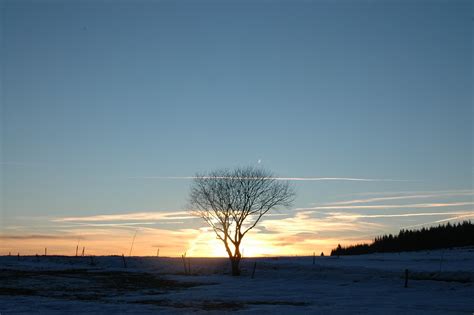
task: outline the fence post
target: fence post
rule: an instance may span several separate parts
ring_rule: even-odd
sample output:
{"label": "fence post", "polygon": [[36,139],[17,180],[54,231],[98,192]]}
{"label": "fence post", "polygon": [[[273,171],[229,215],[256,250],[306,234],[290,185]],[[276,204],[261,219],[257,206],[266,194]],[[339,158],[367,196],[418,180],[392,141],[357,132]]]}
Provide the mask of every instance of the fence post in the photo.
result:
{"label": "fence post", "polygon": [[443,259],[444,254],[444,250],[443,249],[440,260],[439,274],[441,274]]}
{"label": "fence post", "polygon": [[122,256],[124,268],[127,268],[126,260],[125,259],[124,254],[122,254]]}
{"label": "fence post", "polygon": [[184,257],[186,257],[186,253],[184,254],[182,254],[182,259],[184,268],[184,272],[186,276],[188,274],[186,262],[186,258]]}
{"label": "fence post", "polygon": [[251,278],[252,279],[254,279],[256,268],[257,263],[255,260],[252,273]]}

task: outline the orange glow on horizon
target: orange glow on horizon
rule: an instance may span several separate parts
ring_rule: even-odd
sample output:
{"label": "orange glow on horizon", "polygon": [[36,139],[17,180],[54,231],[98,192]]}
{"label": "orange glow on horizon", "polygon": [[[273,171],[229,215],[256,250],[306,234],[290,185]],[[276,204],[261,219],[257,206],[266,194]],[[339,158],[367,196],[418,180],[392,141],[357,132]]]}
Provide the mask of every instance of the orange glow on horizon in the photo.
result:
{"label": "orange glow on horizon", "polygon": [[[44,253],[44,248],[48,247],[48,255],[75,255],[77,245],[80,255],[84,246],[86,255],[117,255],[156,256],[159,248],[160,256],[179,257],[185,253],[189,257],[227,257],[224,245],[215,235],[213,230],[199,221],[191,222],[184,212],[170,212],[168,213],[132,213],[116,215],[101,215],[86,217],[71,217],[50,220],[51,228],[42,233],[28,235],[26,231],[12,229],[8,234],[4,231],[0,236],[0,254],[17,253],[31,255]],[[356,216],[347,215],[342,217],[336,212],[322,218],[313,216],[311,211],[300,211],[286,217],[275,217],[269,216],[246,235],[241,244],[240,250],[243,257],[290,256],[306,256],[323,252],[327,256],[339,243],[343,245],[366,242],[387,229],[383,224],[368,222]],[[135,225],[155,224],[152,219],[157,219],[161,224],[171,222],[175,225],[163,225],[168,228],[162,228]],[[197,228],[185,228],[193,225]],[[184,222],[176,222],[177,218]]]}
{"label": "orange glow on horizon", "polygon": [[[69,235],[65,237],[58,236],[44,237],[14,237],[5,241],[5,234],[0,247],[0,255],[16,254],[27,255],[44,254],[44,249],[47,248],[48,255],[60,255],[75,256],[77,246],[79,256],[85,247],[85,255],[122,255],[129,256],[131,247],[134,231],[122,231],[116,230],[114,235],[94,234],[83,235],[79,238]],[[213,233],[205,228],[197,230],[184,230],[176,231],[147,229],[138,231],[131,252],[132,256],[156,256],[159,248],[159,256],[180,257],[185,251],[188,257],[227,257],[224,245]],[[244,238],[240,249],[243,257],[294,256],[309,256],[315,252],[318,256],[322,251],[326,255],[340,243],[344,245],[350,243],[370,241],[364,240],[340,241],[336,239],[307,239],[293,243],[281,244],[282,240],[278,235],[253,232],[249,234]]]}

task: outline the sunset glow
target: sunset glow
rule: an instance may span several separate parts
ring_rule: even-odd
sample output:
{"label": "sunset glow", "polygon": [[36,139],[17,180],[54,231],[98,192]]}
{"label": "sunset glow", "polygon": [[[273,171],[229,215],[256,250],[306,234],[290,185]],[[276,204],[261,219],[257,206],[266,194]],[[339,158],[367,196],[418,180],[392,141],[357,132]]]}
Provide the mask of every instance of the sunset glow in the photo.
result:
{"label": "sunset glow", "polygon": [[43,254],[74,255],[85,247],[85,255],[136,255],[159,256],[228,256],[221,242],[205,222],[191,214],[190,187],[199,174],[245,166],[272,171],[268,179],[294,188],[295,198],[292,202],[270,210],[240,244],[244,257],[327,254],[338,245],[366,242],[377,236],[407,228],[415,228],[474,219],[472,69],[472,5],[465,1],[352,1],[122,1],[22,1],[0,0],[1,20],[0,89],[0,254]]}
{"label": "sunset glow", "polygon": [[[447,197],[445,193],[434,192],[423,197],[430,202],[409,204],[410,199],[420,199],[418,194],[388,193],[386,197],[379,197],[365,200],[332,202],[330,206],[314,206],[306,208],[275,211],[267,215],[263,221],[245,237],[241,247],[244,257],[275,256],[300,256],[324,253],[327,254],[338,245],[366,242],[390,230],[396,233],[397,228],[390,228],[396,221],[400,228],[417,224],[421,220],[428,224],[450,220],[454,222],[474,217],[474,210],[466,207],[472,204],[473,191],[451,191]],[[38,218],[33,219],[36,226],[43,227],[34,232],[27,232],[23,226],[11,226],[4,229],[1,235],[0,254],[11,254],[31,255],[44,253],[44,248],[48,247],[48,254],[74,255],[77,247],[80,255],[84,246],[86,255],[128,255],[132,249],[132,255],[149,256],[156,256],[159,248],[159,255],[177,257],[185,253],[192,257],[226,257],[227,254],[221,241],[217,239],[213,231],[200,219],[191,215],[189,211],[153,211],[103,215]],[[25,217],[21,222],[27,226],[32,223]],[[356,208],[347,205],[351,203],[357,204]],[[132,247],[132,241],[136,232],[136,236]],[[407,207],[413,211],[407,212]]]}

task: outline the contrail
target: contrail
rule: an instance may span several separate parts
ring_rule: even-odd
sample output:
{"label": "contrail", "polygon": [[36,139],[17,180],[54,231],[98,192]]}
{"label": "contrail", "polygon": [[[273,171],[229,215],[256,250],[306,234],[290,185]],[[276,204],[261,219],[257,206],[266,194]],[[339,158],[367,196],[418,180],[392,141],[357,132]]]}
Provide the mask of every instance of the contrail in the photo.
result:
{"label": "contrail", "polygon": [[316,210],[339,209],[378,209],[401,208],[428,208],[447,207],[464,206],[469,205],[473,205],[474,202],[453,202],[451,203],[430,203],[408,204],[390,204],[368,205],[346,205],[336,206],[338,205],[332,206],[319,206],[303,208],[297,208],[294,210]]}
{"label": "contrail", "polygon": [[474,215],[474,211],[464,211],[462,212],[443,212],[413,213],[391,214],[350,214],[346,215],[342,214],[337,214],[332,215],[332,218],[350,219],[367,218],[383,218],[402,217],[425,216],[434,216],[455,215],[459,215],[463,216]]}
{"label": "contrail", "polygon": [[445,219],[429,222],[413,225],[403,227],[402,229],[406,229],[416,227],[433,224],[447,222],[445,221],[458,220],[460,219],[474,217],[474,214],[466,214],[468,215],[463,215],[452,217]]}
{"label": "contrail", "polygon": [[[409,182],[412,180],[388,179],[359,178],[339,177],[268,177],[264,179],[270,180],[291,181],[349,181],[372,182]],[[144,176],[142,177],[131,177],[128,179],[147,179],[170,180],[190,180],[199,178],[204,179],[255,179],[251,177],[234,177],[212,176]]]}
{"label": "contrail", "polygon": [[449,193],[433,194],[427,194],[411,195],[393,196],[381,197],[362,199],[356,199],[345,201],[340,201],[323,204],[326,205],[347,205],[365,203],[370,203],[380,201],[393,200],[416,199],[437,198],[441,197],[464,196],[470,196],[474,195],[473,190],[468,192]]}

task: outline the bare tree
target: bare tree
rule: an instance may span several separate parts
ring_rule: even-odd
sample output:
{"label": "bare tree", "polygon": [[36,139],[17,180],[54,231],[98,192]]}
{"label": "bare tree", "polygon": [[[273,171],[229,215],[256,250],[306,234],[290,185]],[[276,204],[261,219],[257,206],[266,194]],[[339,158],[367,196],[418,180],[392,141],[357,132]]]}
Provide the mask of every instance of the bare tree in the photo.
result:
{"label": "bare tree", "polygon": [[193,181],[190,194],[190,202],[194,215],[202,218],[214,231],[218,238],[223,242],[232,265],[232,275],[236,276],[240,275],[240,265],[241,257],[240,246],[243,238],[261,219],[269,211],[279,206],[289,207],[293,202],[295,194],[288,181],[283,181],[274,177],[272,173],[261,168],[245,167],[232,170],[227,169],[214,171],[207,174],[198,174]]}

